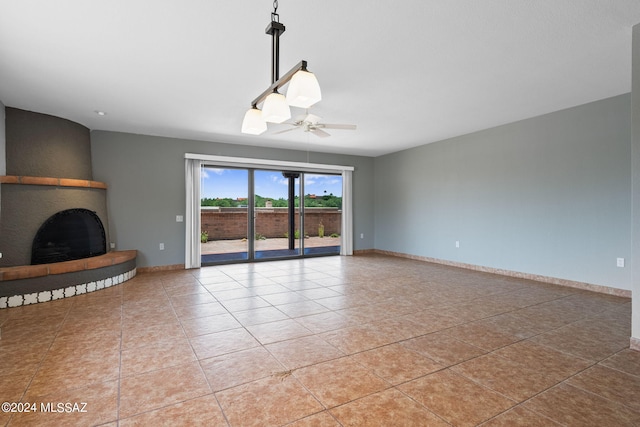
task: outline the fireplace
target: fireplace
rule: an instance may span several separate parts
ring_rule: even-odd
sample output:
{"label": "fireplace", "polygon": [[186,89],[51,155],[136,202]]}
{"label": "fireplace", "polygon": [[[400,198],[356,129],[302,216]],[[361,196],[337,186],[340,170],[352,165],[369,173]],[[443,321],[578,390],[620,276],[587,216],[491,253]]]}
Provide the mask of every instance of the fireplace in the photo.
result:
{"label": "fireplace", "polygon": [[136,275],[136,250],[106,252],[109,235],[107,210],[106,183],[94,181],[91,165],[91,145],[89,128],[62,118],[6,107],[6,175],[0,176],[0,273],[0,309],[14,307],[69,297],[106,288],[130,279]]}
{"label": "fireplace", "polygon": [[105,231],[101,221],[95,212],[87,209],[75,208],[58,212],[45,221],[36,234],[32,245],[31,264],[34,265],[68,261],[101,255],[106,253],[106,244]]}

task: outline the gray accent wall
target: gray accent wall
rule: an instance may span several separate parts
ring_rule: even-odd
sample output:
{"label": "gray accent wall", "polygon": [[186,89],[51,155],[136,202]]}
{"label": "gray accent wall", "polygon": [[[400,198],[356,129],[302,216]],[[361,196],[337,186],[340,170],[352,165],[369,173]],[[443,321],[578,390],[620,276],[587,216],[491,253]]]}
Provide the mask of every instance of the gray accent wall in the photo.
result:
{"label": "gray accent wall", "polygon": [[[375,245],[377,249],[613,287],[631,290],[631,95],[620,96],[375,158]],[[616,258],[625,258],[626,268],[616,267]]]}
{"label": "gray accent wall", "polygon": [[[185,242],[185,224],[176,222],[176,215],[185,215],[185,153],[191,153],[300,162],[307,162],[307,151],[287,150],[150,136],[104,131],[91,131],[91,148],[94,179],[108,184],[107,199],[110,237],[119,250],[138,249],[137,266],[144,267],[184,264]],[[353,180],[354,208],[354,250],[373,249],[374,218],[373,209],[373,182],[374,158],[321,153],[308,153],[308,162],[313,163],[354,166]],[[165,250],[159,251],[159,243],[165,243]]]}
{"label": "gray accent wall", "polygon": [[6,135],[5,112],[5,108],[4,104],[0,101],[0,176],[6,175]]}
{"label": "gray accent wall", "polygon": [[6,112],[6,166],[8,175],[65,178],[92,180],[90,142],[90,133],[89,129],[79,124],[59,117],[7,107]]}

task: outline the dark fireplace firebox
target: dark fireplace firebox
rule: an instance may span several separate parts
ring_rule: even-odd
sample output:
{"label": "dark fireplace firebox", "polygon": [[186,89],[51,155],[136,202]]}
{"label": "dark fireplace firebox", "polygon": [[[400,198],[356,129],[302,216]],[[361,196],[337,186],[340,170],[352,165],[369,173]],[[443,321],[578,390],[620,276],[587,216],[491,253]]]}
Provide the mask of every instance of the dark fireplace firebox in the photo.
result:
{"label": "dark fireplace firebox", "polygon": [[68,261],[106,254],[106,240],[104,227],[96,213],[87,209],[75,208],[58,212],[45,221],[38,231],[33,241],[31,261],[32,265],[44,264]]}

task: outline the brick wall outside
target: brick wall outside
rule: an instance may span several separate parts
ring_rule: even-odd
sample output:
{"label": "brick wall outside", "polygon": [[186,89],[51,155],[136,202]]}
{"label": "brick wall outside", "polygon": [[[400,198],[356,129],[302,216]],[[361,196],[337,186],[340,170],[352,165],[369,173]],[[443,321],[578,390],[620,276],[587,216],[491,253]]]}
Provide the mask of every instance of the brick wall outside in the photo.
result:
{"label": "brick wall outside", "polygon": [[[247,208],[222,208],[218,209],[201,209],[201,225],[202,231],[207,231],[209,240],[217,240],[240,239],[247,237]],[[268,238],[283,237],[288,230],[288,208],[256,208],[256,232]],[[341,211],[334,208],[305,208],[305,234],[311,236],[318,236],[318,230],[321,220],[325,230],[324,235],[328,236],[334,233],[341,234]],[[296,229],[299,229],[298,209],[296,209]]]}

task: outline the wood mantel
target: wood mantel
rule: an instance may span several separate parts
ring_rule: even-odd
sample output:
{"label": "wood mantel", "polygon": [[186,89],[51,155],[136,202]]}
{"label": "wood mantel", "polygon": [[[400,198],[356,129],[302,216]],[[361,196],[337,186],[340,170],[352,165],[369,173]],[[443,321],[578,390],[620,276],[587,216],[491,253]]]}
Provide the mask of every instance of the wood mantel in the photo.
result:
{"label": "wood mantel", "polygon": [[45,177],[23,176],[18,176],[8,175],[6,176],[0,176],[0,184],[10,184],[33,185],[55,186],[64,187],[88,188],[107,189],[107,185],[102,182],[87,180],[64,178]]}

